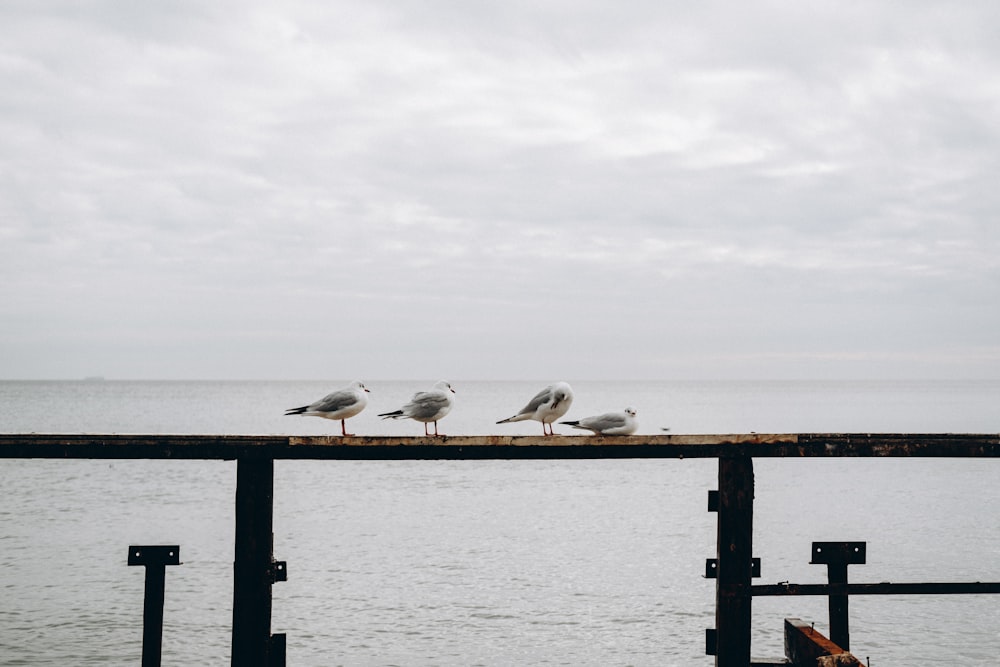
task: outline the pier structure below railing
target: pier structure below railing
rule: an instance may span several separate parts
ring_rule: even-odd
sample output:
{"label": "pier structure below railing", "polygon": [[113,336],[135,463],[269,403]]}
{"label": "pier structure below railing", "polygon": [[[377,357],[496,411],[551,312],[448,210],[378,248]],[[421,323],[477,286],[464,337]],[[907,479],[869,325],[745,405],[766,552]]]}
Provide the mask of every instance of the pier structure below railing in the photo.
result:
{"label": "pier structure below railing", "polygon": [[[709,507],[718,513],[717,554],[711,569],[716,581],[716,627],[708,632],[707,652],[715,655],[717,667],[745,667],[750,664],[750,636],[753,595],[828,594],[832,597],[867,592],[861,585],[832,580],[821,589],[756,587],[751,584],[756,559],[752,557],[753,511],[753,458],[913,457],[1000,458],[1000,434],[754,434],[724,435],[578,436],[341,437],[333,436],[0,434],[0,458],[127,459],[173,459],[236,460],[237,470],[232,664],[285,664],[285,634],[271,635],[271,585],[286,578],[287,564],[273,559],[273,468],[275,460],[490,460],[685,458],[714,458],[719,460],[719,489],[709,494]],[[940,584],[903,584],[907,586],[936,586]]]}

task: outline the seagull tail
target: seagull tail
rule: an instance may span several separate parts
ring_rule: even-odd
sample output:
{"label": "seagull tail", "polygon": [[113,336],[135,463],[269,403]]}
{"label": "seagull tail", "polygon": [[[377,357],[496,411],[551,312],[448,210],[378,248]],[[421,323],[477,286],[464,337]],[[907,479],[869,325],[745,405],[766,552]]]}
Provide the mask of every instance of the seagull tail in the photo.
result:
{"label": "seagull tail", "polygon": [[495,422],[498,424],[523,421],[529,418],[531,414],[521,413],[508,418]]}
{"label": "seagull tail", "polygon": [[378,414],[378,416],[387,419],[389,418],[396,419],[400,418],[404,416],[403,410],[397,410],[392,412]]}
{"label": "seagull tail", "polygon": [[304,413],[308,410],[308,406],[304,406],[296,408],[287,409],[284,416],[296,415],[300,415]]}

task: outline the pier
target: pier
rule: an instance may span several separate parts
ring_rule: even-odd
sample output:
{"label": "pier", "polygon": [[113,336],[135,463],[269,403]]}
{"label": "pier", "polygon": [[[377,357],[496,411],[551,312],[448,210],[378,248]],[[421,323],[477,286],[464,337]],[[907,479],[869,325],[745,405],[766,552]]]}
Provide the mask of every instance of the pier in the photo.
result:
{"label": "pier", "polygon": [[[811,562],[827,567],[828,584],[758,586],[751,583],[760,563],[753,556],[754,458],[910,457],[993,458],[1000,456],[1000,434],[722,434],[718,435],[586,436],[335,437],[188,435],[96,435],[0,434],[0,458],[103,459],[181,459],[237,461],[237,471],[232,642],[232,665],[284,665],[286,636],[271,634],[271,586],[286,579],[288,564],[274,559],[272,543],[273,521],[273,478],[274,460],[484,460],[710,458],[718,460],[718,489],[709,490],[706,509],[717,513],[717,540],[715,558],[706,558],[706,576],[716,580],[715,627],[706,629],[706,653],[715,656],[716,666],[862,664],[849,654],[849,596],[858,595],[1000,594],[1000,583],[980,582],[849,583],[847,566],[865,562],[864,542],[814,542]],[[750,657],[751,613],[754,596],[817,595],[829,597],[831,638],[824,637],[798,619],[784,619],[786,657],[766,663]],[[162,561],[155,582],[162,597]]]}

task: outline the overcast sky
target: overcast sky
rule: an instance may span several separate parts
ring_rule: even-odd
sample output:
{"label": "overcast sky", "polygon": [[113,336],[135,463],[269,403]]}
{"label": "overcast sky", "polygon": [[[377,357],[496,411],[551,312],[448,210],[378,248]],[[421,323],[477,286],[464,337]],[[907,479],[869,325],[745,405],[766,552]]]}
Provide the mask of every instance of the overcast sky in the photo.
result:
{"label": "overcast sky", "polygon": [[3,0],[0,14],[0,378],[156,378],[395,379],[1000,378],[1000,3],[983,2],[473,2],[444,0],[377,2],[146,2]]}

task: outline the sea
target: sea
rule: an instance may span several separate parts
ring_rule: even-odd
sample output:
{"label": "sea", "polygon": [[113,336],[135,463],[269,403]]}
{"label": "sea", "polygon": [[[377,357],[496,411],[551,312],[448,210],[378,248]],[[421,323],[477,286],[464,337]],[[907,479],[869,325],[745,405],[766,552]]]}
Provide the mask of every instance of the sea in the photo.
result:
{"label": "sea", "polygon": [[[275,466],[274,554],[287,563],[288,580],[274,585],[272,633],[286,633],[289,666],[713,665],[705,650],[705,629],[714,627],[714,580],[705,578],[705,560],[715,556],[716,515],[707,511],[707,492],[718,487],[716,460],[565,461],[276,461]],[[0,666],[135,665],[141,661],[144,568],[127,566],[128,545],[178,544],[182,563],[166,570],[162,665],[229,665],[233,585],[235,462],[208,461],[58,460],[0,459]],[[867,564],[849,566],[851,582],[1000,582],[1000,462],[994,459],[755,459],[754,555],[761,559],[761,583],[824,583],[825,566],[809,564],[812,541],[866,541]],[[597,381],[570,379],[576,397],[566,420],[634,406],[642,433],[1000,433],[1000,381]],[[339,421],[284,415],[285,409],[309,403],[350,381],[0,381],[0,433],[339,434]],[[936,664],[1000,665],[1000,595],[880,596],[850,598],[851,651],[872,667]],[[545,383],[448,380],[456,388],[456,407],[438,426],[447,435],[542,434],[538,422],[495,424],[518,411]],[[783,656],[783,618],[796,617],[829,634],[825,597],[774,597],[753,600],[753,655],[764,659]],[[353,433],[368,435],[421,435],[421,423],[378,419],[436,380],[379,381],[362,378],[371,390],[369,407],[347,423]],[[558,425],[557,433],[586,435]]]}

